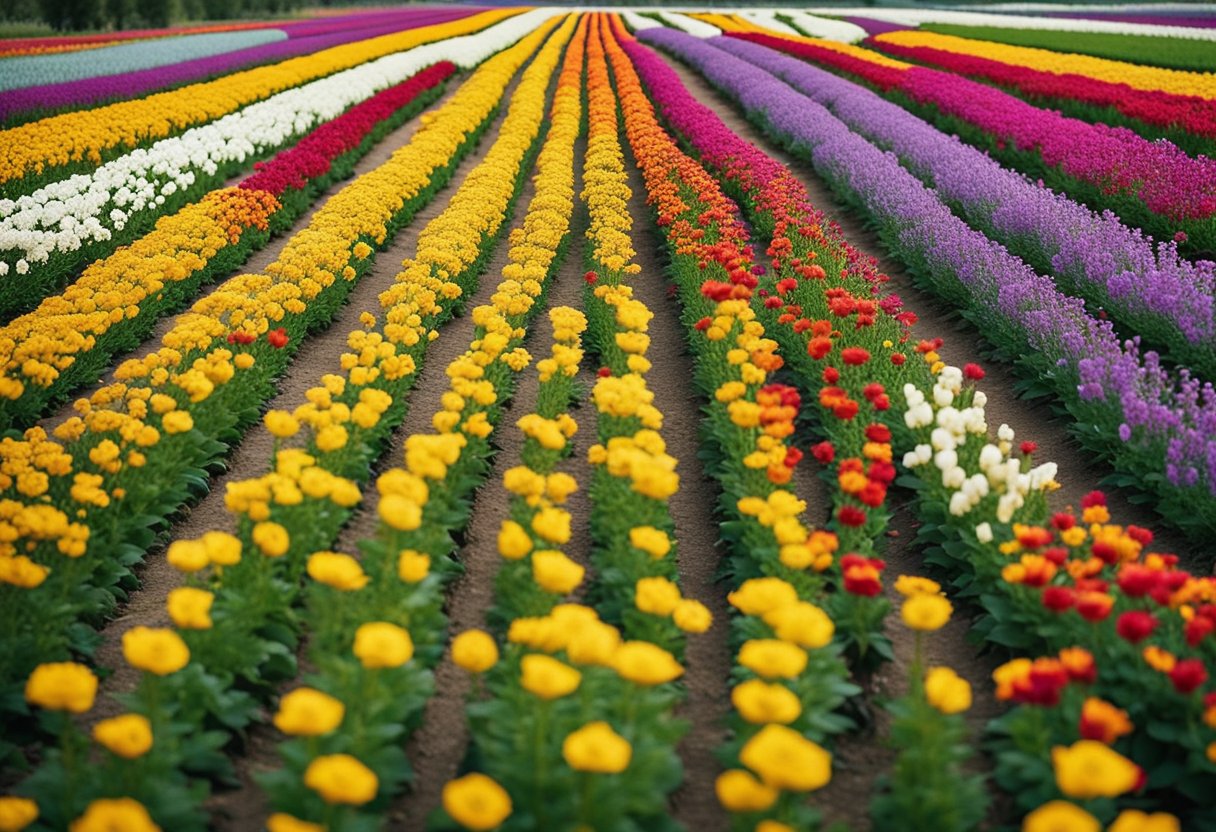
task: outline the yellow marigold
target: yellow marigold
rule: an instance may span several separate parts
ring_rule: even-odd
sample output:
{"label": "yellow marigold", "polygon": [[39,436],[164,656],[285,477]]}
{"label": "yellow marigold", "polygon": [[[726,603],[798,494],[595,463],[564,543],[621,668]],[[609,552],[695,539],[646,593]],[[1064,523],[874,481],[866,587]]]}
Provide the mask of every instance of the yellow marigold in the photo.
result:
{"label": "yellow marigold", "polygon": [[743,644],[738,655],[738,662],[765,679],[774,679],[778,678],[793,679],[802,673],[806,666],[808,658],[804,649],[792,643],[774,639],[752,639]]}
{"label": "yellow marigold", "polygon": [[765,784],[777,789],[803,792],[817,789],[827,784],[831,778],[831,754],[796,731],[779,724],[768,724],[746,742],[740,752],[740,761],[759,776]]}
{"label": "yellow marigold", "polygon": [[271,557],[277,557],[285,554],[288,550],[290,542],[290,537],[286,529],[278,523],[265,521],[255,524],[252,530],[252,539],[254,543],[264,555]]}
{"label": "yellow marigold", "polygon": [[166,559],[172,566],[180,571],[190,573],[202,570],[211,563],[206,549],[201,540],[175,540],[169,546],[166,553]]}
{"label": "yellow marigold", "polygon": [[778,723],[787,724],[798,718],[802,711],[800,700],[792,691],[782,685],[775,683],[770,684],[758,679],[753,679],[741,683],[732,690],[731,697],[732,704],[745,720],[754,724]]}
{"label": "yellow marigold", "polygon": [[264,424],[269,432],[277,438],[288,438],[299,432],[300,424],[291,414],[283,410],[269,410],[263,417]]}
{"label": "yellow marigold", "polygon": [[365,668],[391,668],[398,667],[408,662],[413,657],[414,646],[408,631],[397,625],[387,622],[370,622],[362,625],[356,630],[353,651]]}
{"label": "yellow marigold", "polygon": [[1081,808],[1063,800],[1054,800],[1039,807],[1027,815],[1023,822],[1022,832],[1101,832],[1102,827],[1098,820]]}
{"label": "yellow marigold", "polygon": [[401,531],[410,531],[418,529],[421,525],[422,519],[422,506],[405,495],[397,494],[387,494],[381,497],[378,507],[378,515],[385,524],[394,529]]}
{"label": "yellow marigold", "polygon": [[49,568],[40,565],[23,555],[5,557],[0,555],[0,582],[26,589],[32,589],[42,584],[49,573]]}
{"label": "yellow marigold", "polygon": [[1101,797],[1116,797],[1134,789],[1142,782],[1143,772],[1137,765],[1103,743],[1093,740],[1081,740],[1068,747],[1056,746],[1052,751],[1052,761],[1057,785],[1062,793],[1068,797],[1085,800]]}
{"label": "yellow marigold", "polygon": [[691,599],[683,599],[676,606],[672,614],[672,619],[678,628],[684,632],[696,634],[705,632],[712,626],[713,618],[709,609],[701,602]]}
{"label": "yellow marigold", "polygon": [[304,821],[288,814],[279,812],[271,815],[267,820],[266,826],[269,832],[325,832],[325,827],[319,824]]}
{"label": "yellow marigold", "polygon": [[191,655],[186,644],[176,632],[170,629],[139,626],[131,629],[123,634],[122,642],[124,658],[134,667],[158,675],[166,675],[176,672],[186,666]]}
{"label": "yellow marigold", "polygon": [[38,805],[32,800],[26,798],[14,796],[0,796],[0,832],[19,832],[39,817]]}
{"label": "yellow marigold", "polygon": [[573,591],[582,581],[585,574],[585,568],[557,550],[542,550],[533,553],[531,562],[533,577],[537,584],[547,592],[563,595]]}
{"label": "yellow marigold", "polygon": [[39,664],[28,678],[25,689],[25,698],[31,704],[49,710],[61,710],[82,714],[92,708],[99,681],[90,668],[81,664],[70,662]]}
{"label": "yellow marigold", "polygon": [[490,668],[498,661],[499,653],[495,640],[487,632],[477,629],[470,629],[461,633],[453,639],[451,648],[453,661],[460,667],[472,673],[482,673]]}
{"label": "yellow marigold", "polygon": [[430,568],[430,556],[410,549],[400,551],[398,558],[398,576],[404,583],[419,583],[428,576]]}
{"label": "yellow marigold", "polygon": [[341,701],[323,692],[307,687],[300,687],[289,692],[281,698],[278,710],[273,719],[275,726],[285,734],[296,736],[319,736],[335,730],[342,722],[345,712],[345,706]]}
{"label": "yellow marigold", "polygon": [[674,680],[683,674],[684,670],[672,654],[650,642],[642,641],[628,641],[618,647],[613,657],[613,667],[621,677],[640,685],[649,686],[667,683]]}
{"label": "yellow marigold", "polygon": [[919,631],[934,631],[939,629],[947,623],[952,612],[952,605],[944,596],[936,594],[915,594],[905,600],[901,606],[900,612],[902,621],[911,629]]}
{"label": "yellow marigold", "polygon": [[779,795],[777,790],[761,782],[748,771],[741,769],[732,769],[721,773],[715,783],[715,791],[721,805],[729,811],[741,813],[765,811],[775,803]]}
{"label": "yellow marigold", "polygon": [[521,661],[521,684],[526,690],[543,699],[551,700],[566,696],[578,688],[581,681],[581,673],[575,669],[552,657],[541,654],[527,654]]}
{"label": "yellow marigold", "polygon": [[92,733],[94,739],[114,754],[127,759],[133,759],[143,755],[153,746],[153,736],[150,722],[145,716],[131,713],[100,721],[94,727]]}
{"label": "yellow marigold", "polygon": [[656,576],[643,578],[637,581],[635,589],[635,604],[638,609],[643,612],[664,617],[672,614],[681,600],[680,588],[666,577]]}
{"label": "yellow marigold", "polygon": [[728,595],[728,601],[746,615],[762,615],[777,608],[793,604],[799,600],[794,586],[779,578],[767,577],[747,580],[739,588]]}
{"label": "yellow marigold", "polygon": [[307,787],[318,793],[326,803],[337,804],[362,805],[375,798],[378,787],[378,779],[375,774],[355,757],[345,754],[335,754],[315,758],[309,765],[304,774],[304,782]]}
{"label": "yellow marigold", "polygon": [[309,557],[307,564],[307,573],[315,580],[326,585],[342,591],[352,591],[361,589],[367,584],[369,579],[356,559],[349,555],[335,552],[316,552]]}
{"label": "yellow marigold", "polygon": [[823,647],[830,643],[834,635],[834,622],[822,609],[808,602],[800,602],[780,607],[765,613],[762,617],[765,623],[772,627],[777,638],[800,646],[807,649],[815,649]]}
{"label": "yellow marigold", "polygon": [[208,629],[212,627],[210,611],[214,598],[213,593],[202,589],[190,587],[180,587],[170,591],[167,600],[167,610],[175,625],[182,629]]}
{"label": "yellow marigold", "polygon": [[562,749],[563,757],[572,768],[578,771],[611,774],[619,773],[627,768],[632,756],[632,747],[626,739],[615,732],[607,722],[597,721],[588,724],[568,735],[563,742]]}
{"label": "yellow marigold", "polygon": [[563,545],[570,541],[571,533],[571,518],[569,512],[555,507],[544,507],[533,518],[531,523],[533,531],[546,541],[559,545]]}
{"label": "yellow marigold", "polygon": [[474,832],[487,832],[500,826],[511,815],[512,805],[509,795],[503,787],[486,775],[474,772],[446,783],[442,791],[442,801],[444,809],[457,823]]}
{"label": "yellow marigold", "polygon": [[240,561],[242,546],[240,540],[233,535],[218,531],[208,531],[201,537],[201,542],[211,563],[220,566],[232,566]]}
{"label": "yellow marigold", "polygon": [[1181,826],[1179,821],[1175,816],[1162,812],[1158,812],[1150,814],[1136,809],[1126,809],[1120,813],[1113,823],[1109,826],[1107,832],[1181,832]]}
{"label": "yellow marigold", "polygon": [[194,425],[193,420],[189,412],[182,410],[174,410],[164,415],[162,419],[162,426],[165,432],[170,435],[183,433],[191,430]]}
{"label": "yellow marigold", "polygon": [[908,597],[918,594],[931,594],[935,595],[941,593],[941,585],[935,581],[921,576],[900,575],[894,585],[895,590],[904,596]]}
{"label": "yellow marigold", "polygon": [[631,529],[629,534],[630,544],[634,547],[642,550],[655,559],[661,559],[669,553],[671,546],[670,540],[665,532],[651,526],[639,526]]}
{"label": "yellow marigold", "polygon": [[98,799],[89,804],[84,814],[69,825],[69,832],[113,832],[117,830],[124,832],[159,832],[160,828],[153,821],[146,808],[138,802],[130,798],[123,797],[114,799]]}
{"label": "yellow marigold", "polygon": [[960,713],[969,709],[972,702],[972,694],[970,684],[949,667],[931,667],[926,674],[924,680],[924,688],[926,699],[930,705],[945,714]]}

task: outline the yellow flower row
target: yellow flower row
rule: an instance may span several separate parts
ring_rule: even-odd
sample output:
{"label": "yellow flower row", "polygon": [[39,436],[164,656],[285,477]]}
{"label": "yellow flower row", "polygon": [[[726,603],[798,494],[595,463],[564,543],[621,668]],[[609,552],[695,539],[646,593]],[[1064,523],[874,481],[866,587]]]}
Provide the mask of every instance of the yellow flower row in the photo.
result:
{"label": "yellow flower row", "polygon": [[1038,48],[1009,45],[987,41],[910,29],[877,35],[874,39],[877,43],[913,48],[922,47],[997,61],[1055,75],[1078,75],[1114,84],[1124,84],[1136,89],[1216,99],[1216,74],[1161,68],[1071,53],[1064,53]]}
{"label": "yellow flower row", "polygon": [[58,295],[45,299],[36,309],[9,322],[0,332],[0,398],[19,399],[29,384],[47,388],[115,326],[139,315],[146,300],[158,299],[169,283],[187,280],[199,273],[219,252],[237,243],[247,229],[267,230],[270,217],[280,209],[276,197],[264,191],[232,187],[213,191],[172,215],[162,217],[148,234],[87,267],[78,279]]}
{"label": "yellow flower row", "polygon": [[515,8],[482,12],[465,18],[334,47],[267,66],[255,68],[135,100],[53,116],[0,132],[0,184],[72,162],[87,160],[100,165],[103,151],[165,137],[194,125],[217,119],[243,106],[295,86],[414,46],[475,32],[517,13]]}

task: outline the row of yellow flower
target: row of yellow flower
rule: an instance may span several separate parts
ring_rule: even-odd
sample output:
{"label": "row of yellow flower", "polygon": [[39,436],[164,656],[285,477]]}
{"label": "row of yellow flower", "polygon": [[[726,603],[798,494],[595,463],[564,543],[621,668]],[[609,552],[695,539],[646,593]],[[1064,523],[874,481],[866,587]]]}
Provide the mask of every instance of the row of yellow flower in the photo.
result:
{"label": "row of yellow flower", "polygon": [[1050,74],[1080,76],[1114,84],[1123,84],[1138,90],[1159,91],[1182,96],[1193,96],[1209,99],[1216,99],[1216,74],[1195,72],[1154,67],[1073,53],[1064,53],[1038,48],[1018,46],[912,29],[878,34],[873,40],[878,44],[914,48],[923,47],[956,54],[987,59]]}
{"label": "row of yellow flower", "polygon": [[[34,429],[23,442],[5,441],[5,472],[10,499],[3,503],[6,555],[4,635],[14,649],[4,653],[4,683],[17,683],[35,663],[66,654],[68,623],[74,618],[105,613],[95,587],[109,588],[152,541],[144,525],[170,515],[188,495],[194,467],[224,450],[213,439],[254,414],[248,411],[270,395],[270,376],[286,364],[285,344],[293,345],[311,326],[331,316],[354,278],[370,264],[371,242],[379,244],[430,196],[481,131],[513,75],[556,24],[556,20],[511,49],[487,61],[385,166],[351,184],[315,215],[309,227],[289,243],[282,258],[263,275],[236,277],[180,321],[165,341],[185,347],[189,337],[198,349],[181,353],[167,346],[144,362],[130,362],[119,375],[145,384],[118,382],[79,404],[80,414],[56,430],[62,445]],[[404,372],[410,367],[403,357],[396,362],[385,359],[379,369],[388,376]],[[40,600],[50,593],[74,601],[50,612]],[[39,496],[26,497],[14,491],[16,484],[31,481]],[[406,313],[391,335],[408,341]],[[272,316],[286,327],[268,331]],[[298,296],[316,289],[306,305]],[[544,80],[537,83],[543,107]],[[319,279],[333,287],[323,294]],[[360,360],[369,344],[360,345]]]}
{"label": "row of yellow flower", "polygon": [[254,101],[314,79],[429,42],[475,32],[518,12],[517,8],[488,11],[449,22],[386,35],[328,49],[135,100],[53,116],[0,132],[0,184],[75,162],[101,163],[104,154],[116,148],[133,147],[220,117]]}
{"label": "row of yellow flower", "polygon": [[698,384],[711,396],[708,423],[721,448],[711,469],[735,504],[727,531],[740,588],[729,599],[740,615],[734,622],[743,641],[735,661],[742,680],[732,691],[732,737],[724,751],[739,764],[722,774],[717,783],[718,800],[741,820],[770,829],[808,828],[815,815],[794,795],[822,787],[831,777],[831,756],[817,743],[846,725],[831,713],[852,691],[838,648],[833,645],[834,622],[814,601],[821,597],[837,543],[834,534],[809,530],[800,520],[807,506],[788,489],[790,458],[784,440],[790,435],[796,408],[779,386],[769,384],[770,374],[781,366],[775,343],[768,339],[740,288],[751,282],[752,257],[746,233],[716,181],[681,151],[659,124],[628,57],[613,37],[607,45],[625,118],[625,129],[671,252],[674,278],[686,315],[704,312],[704,318],[687,332],[696,359]]}

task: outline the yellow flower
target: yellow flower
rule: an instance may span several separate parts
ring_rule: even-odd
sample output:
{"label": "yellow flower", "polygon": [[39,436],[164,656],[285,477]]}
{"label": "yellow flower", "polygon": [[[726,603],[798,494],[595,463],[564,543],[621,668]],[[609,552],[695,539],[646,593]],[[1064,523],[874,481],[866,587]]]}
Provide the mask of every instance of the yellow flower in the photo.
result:
{"label": "yellow flower", "polygon": [[499,653],[495,640],[485,630],[471,629],[461,633],[452,640],[452,660],[460,667],[472,673],[481,673],[489,669],[498,661]]}
{"label": "yellow flower", "polygon": [[61,710],[82,714],[92,708],[98,685],[98,679],[89,668],[81,664],[70,662],[39,664],[26,682],[25,697],[30,704],[49,710]]}
{"label": "yellow flower", "polygon": [[541,654],[527,654],[521,661],[521,685],[528,691],[545,700],[551,700],[566,696],[577,689],[581,681],[581,673],[573,668],[554,658]]}
{"label": "yellow flower", "polygon": [[557,550],[543,550],[533,553],[531,565],[534,581],[547,592],[563,595],[573,591],[582,581],[585,574],[585,568]]}
{"label": "yellow flower", "polygon": [[802,711],[801,703],[795,694],[783,685],[754,679],[743,682],[734,688],[731,695],[731,700],[735,708],[746,721],[755,724],[777,723],[786,724],[798,718]]}
{"label": "yellow flower", "polygon": [[631,545],[646,552],[654,559],[661,559],[669,553],[671,546],[670,540],[665,532],[651,526],[639,526],[631,529],[629,535]]}
{"label": "yellow flower", "polygon": [[649,577],[639,579],[636,584],[635,593],[635,602],[637,609],[643,612],[664,617],[671,615],[681,600],[680,588],[666,577]]}
{"label": "yellow flower", "polygon": [[1023,822],[1022,832],[1101,832],[1102,827],[1098,820],[1081,808],[1063,800],[1054,800],[1039,807],[1027,815]]}
{"label": "yellow flower", "polygon": [[446,783],[442,791],[442,801],[444,809],[457,823],[474,832],[487,832],[500,826],[512,812],[512,805],[509,795],[497,782],[483,774],[474,772]]}
{"label": "yellow flower", "polygon": [[1107,832],[1181,832],[1181,826],[1179,820],[1174,816],[1167,813],[1159,812],[1151,814],[1135,809],[1127,809],[1122,811],[1112,824],[1108,828]]}
{"label": "yellow flower", "polygon": [[304,774],[304,782],[307,787],[318,793],[326,803],[337,804],[362,805],[375,798],[378,787],[378,779],[372,771],[354,757],[345,753],[316,757],[309,765]]}
{"label": "yellow flower", "polygon": [[238,538],[230,534],[218,531],[209,531],[202,536],[201,542],[211,563],[220,566],[233,566],[240,561],[242,546]]}
{"label": "yellow flower", "polygon": [[400,551],[398,559],[398,576],[404,583],[418,583],[427,577],[430,567],[430,556],[410,549]]}
{"label": "yellow flower", "polygon": [[209,629],[212,625],[210,611],[214,598],[213,592],[191,587],[179,587],[170,591],[167,600],[167,611],[176,626],[183,629]]}
{"label": "yellow flower", "polygon": [[687,633],[702,633],[707,631],[712,624],[712,615],[708,608],[700,602],[692,599],[684,599],[679,602],[673,611],[672,618],[678,628]]}
{"label": "yellow flower", "polygon": [[299,432],[300,424],[291,414],[283,410],[269,410],[263,417],[264,424],[269,432],[277,438],[288,438]]}
{"label": "yellow flower", "polygon": [[286,529],[281,524],[267,521],[257,523],[252,530],[252,539],[254,543],[264,555],[271,557],[277,557],[285,554],[288,550],[290,542],[290,537]]}
{"label": "yellow flower", "polygon": [[422,519],[422,506],[405,495],[399,494],[387,494],[381,497],[378,507],[378,516],[390,527],[399,531],[410,531],[418,529],[421,525]]}
{"label": "yellow flower", "polygon": [[820,608],[807,602],[798,602],[769,611],[762,616],[765,623],[772,627],[778,639],[790,642],[806,649],[815,649],[823,647],[830,643],[834,635],[834,621]]}
{"label": "yellow flower", "polygon": [[32,800],[25,798],[13,796],[0,796],[0,832],[19,832],[39,817],[38,805]]}
{"label": "yellow flower", "polygon": [[318,736],[331,732],[341,724],[345,713],[345,706],[341,701],[320,691],[306,687],[300,687],[289,692],[281,698],[278,710],[273,719],[275,726],[285,734],[296,736]]}
{"label": "yellow flower", "polygon": [[414,646],[408,630],[389,622],[373,622],[361,625],[356,632],[354,642],[353,651],[364,667],[369,669],[398,667],[408,662],[413,657]]}
{"label": "yellow flower", "polygon": [[161,676],[171,674],[185,667],[190,657],[189,648],[174,630],[137,626],[123,634],[122,642],[124,657],[133,667]]}
{"label": "yellow flower", "polygon": [[628,680],[640,685],[651,686],[670,682],[682,675],[684,670],[672,654],[650,642],[642,641],[629,641],[620,645],[613,658],[613,666],[619,675]]}
{"label": "yellow flower", "polygon": [[192,429],[194,425],[193,420],[189,412],[182,410],[175,410],[164,415],[162,421],[162,427],[166,433],[172,435],[187,432]]}
{"label": "yellow flower", "polygon": [[945,714],[961,713],[969,709],[972,701],[972,694],[970,684],[948,667],[931,667],[925,675],[924,688],[926,699],[930,705]]}
{"label": "yellow flower", "polygon": [[159,832],[160,828],[156,825],[145,807],[133,799],[124,797],[113,799],[98,799],[89,804],[84,814],[69,825],[69,832],[113,832],[117,830],[124,832]]}
{"label": "yellow flower", "polygon": [[546,541],[559,545],[563,545],[569,542],[571,535],[571,517],[567,511],[554,507],[544,507],[533,518],[531,523],[533,531]]}
{"label": "yellow flower", "polygon": [[169,546],[166,553],[166,559],[172,566],[180,571],[190,573],[202,570],[211,563],[206,548],[201,540],[175,540]]}
{"label": "yellow flower", "polygon": [[1140,784],[1143,774],[1138,766],[1103,743],[1093,740],[1081,740],[1068,747],[1056,746],[1052,751],[1052,761],[1057,785],[1062,793],[1068,797],[1085,800],[1101,797],[1116,797],[1134,789]]}
{"label": "yellow flower", "polygon": [[743,813],[764,811],[774,804],[780,794],[777,790],[759,781],[748,771],[741,769],[732,769],[721,773],[715,783],[715,791],[719,801],[724,808],[732,812]]}
{"label": "yellow flower", "polygon": [[267,820],[266,826],[269,832],[326,832],[322,825],[301,820],[291,815],[279,812],[271,815]]}
{"label": "yellow flower", "polygon": [[632,754],[632,748],[629,742],[615,732],[607,722],[597,721],[588,724],[568,735],[563,742],[562,751],[563,757],[572,768],[578,771],[611,774],[619,773],[628,767]]}
{"label": "yellow flower", "polygon": [[769,577],[746,580],[739,589],[727,595],[729,602],[746,615],[762,615],[773,610],[796,603],[798,598],[795,588],[790,584],[778,578]]}
{"label": "yellow flower", "polygon": [[752,736],[740,751],[740,761],[759,776],[765,784],[777,789],[802,792],[820,788],[828,783],[831,778],[831,754],[796,731],[779,724],[769,724]]}
{"label": "yellow flower", "polygon": [[782,678],[793,679],[802,673],[806,666],[808,658],[805,650],[795,644],[774,639],[753,639],[744,643],[739,651],[738,658],[739,663],[766,679]]}
{"label": "yellow flower", "polygon": [[152,747],[153,739],[150,721],[140,714],[126,714],[120,716],[100,721],[93,728],[93,736],[96,741],[118,756],[128,759],[133,759],[143,755]]}
{"label": "yellow flower", "polygon": [[361,589],[367,584],[369,579],[356,559],[346,554],[331,552],[316,552],[310,556],[307,565],[307,572],[314,580],[341,591],[353,591]]}
{"label": "yellow flower", "polygon": [[894,585],[895,590],[906,597],[918,594],[930,594],[935,595],[941,593],[941,585],[933,580],[919,576],[905,575],[900,575]]}
{"label": "yellow flower", "polygon": [[952,612],[952,605],[943,595],[916,594],[906,599],[901,606],[901,618],[905,625],[912,629],[919,631],[934,631],[939,629],[947,623]]}

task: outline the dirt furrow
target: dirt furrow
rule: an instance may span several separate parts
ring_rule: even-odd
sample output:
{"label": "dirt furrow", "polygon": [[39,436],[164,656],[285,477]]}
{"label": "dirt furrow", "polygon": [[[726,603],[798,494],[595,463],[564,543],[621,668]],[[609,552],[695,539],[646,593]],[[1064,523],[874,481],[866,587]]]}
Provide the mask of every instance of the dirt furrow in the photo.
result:
{"label": "dirt furrow", "polygon": [[664,276],[663,243],[655,230],[642,178],[631,157],[627,160],[632,194],[630,210],[634,223],[633,238],[641,273],[632,280],[635,296],[655,313],[649,329],[651,341],[647,357],[654,365],[647,377],[657,407],[664,415],[663,433],[668,452],[678,460],[679,489],[668,501],[676,532],[679,579],[683,596],[704,603],[714,617],[708,632],[688,637],[683,682],[688,693],[677,714],[691,725],[678,750],[684,767],[684,781],[672,798],[674,817],[688,828],[710,832],[726,829],[727,820],[713,789],[720,767],[713,752],[726,738],[724,722],[729,706],[728,679],[732,664],[729,642],[729,615],[725,587],[716,582],[722,554],[718,549],[718,521],[714,511],[718,496],[717,489],[705,473],[698,454],[702,399],[693,384],[693,362],[687,350],[677,306]]}

